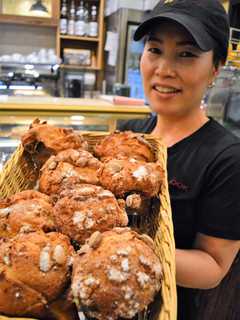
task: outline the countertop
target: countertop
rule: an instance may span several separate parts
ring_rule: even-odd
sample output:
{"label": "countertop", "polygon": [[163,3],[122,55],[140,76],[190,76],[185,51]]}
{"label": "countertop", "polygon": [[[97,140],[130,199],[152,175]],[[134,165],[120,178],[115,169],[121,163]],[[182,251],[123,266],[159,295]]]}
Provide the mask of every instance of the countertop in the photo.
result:
{"label": "countertop", "polygon": [[25,113],[29,112],[38,111],[51,112],[66,113],[64,112],[73,113],[79,112],[108,113],[128,113],[149,114],[150,110],[148,106],[144,105],[135,106],[129,105],[117,105],[110,102],[98,99],[70,98],[43,97],[18,97],[0,96],[0,112],[2,113],[15,112],[20,111]]}

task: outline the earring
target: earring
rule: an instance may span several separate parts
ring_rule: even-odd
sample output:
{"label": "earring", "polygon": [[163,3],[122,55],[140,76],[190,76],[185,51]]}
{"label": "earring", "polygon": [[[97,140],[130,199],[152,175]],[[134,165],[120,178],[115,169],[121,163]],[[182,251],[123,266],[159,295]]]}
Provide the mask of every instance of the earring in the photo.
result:
{"label": "earring", "polygon": [[215,81],[211,82],[208,86],[209,89],[213,88],[215,86],[215,82],[213,82]]}

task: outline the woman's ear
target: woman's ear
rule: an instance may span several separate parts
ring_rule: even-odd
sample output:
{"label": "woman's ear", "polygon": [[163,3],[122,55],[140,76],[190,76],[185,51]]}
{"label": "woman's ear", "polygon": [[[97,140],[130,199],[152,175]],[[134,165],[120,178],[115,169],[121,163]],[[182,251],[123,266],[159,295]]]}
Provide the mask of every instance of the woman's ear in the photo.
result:
{"label": "woman's ear", "polygon": [[213,66],[213,75],[215,79],[217,76],[218,76],[223,65],[223,63],[219,62],[218,64]]}
{"label": "woman's ear", "polygon": [[210,83],[213,83],[217,76],[218,76],[223,65],[222,63],[217,64],[219,65],[214,65],[212,71],[212,75]]}
{"label": "woman's ear", "polygon": [[220,70],[219,66],[218,68],[214,67],[213,74],[213,76],[215,79],[218,75],[220,71]]}
{"label": "woman's ear", "polygon": [[212,88],[214,86],[214,82],[220,71],[221,66],[220,68],[220,66],[216,66],[214,65],[212,69],[212,71],[210,75],[208,86],[208,88]]}
{"label": "woman's ear", "polygon": [[222,68],[223,66],[224,68],[225,62],[226,61],[219,60],[218,61],[214,63],[213,70],[214,68],[213,72],[214,70],[214,76],[217,77],[220,72]]}

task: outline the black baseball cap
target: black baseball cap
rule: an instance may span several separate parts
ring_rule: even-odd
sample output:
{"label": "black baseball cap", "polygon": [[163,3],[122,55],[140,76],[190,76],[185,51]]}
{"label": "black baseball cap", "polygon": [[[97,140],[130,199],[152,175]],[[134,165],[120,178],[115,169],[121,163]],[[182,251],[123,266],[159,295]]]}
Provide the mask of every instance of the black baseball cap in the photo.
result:
{"label": "black baseball cap", "polygon": [[137,41],[141,39],[146,35],[152,31],[154,27],[165,19],[170,19],[182,25],[192,36],[201,50],[206,51],[214,49],[218,51],[219,59],[225,62],[227,57],[229,36],[229,25],[228,16],[224,8],[219,0],[160,0],[153,10],[146,15],[143,22],[138,27],[134,35],[134,40]]}

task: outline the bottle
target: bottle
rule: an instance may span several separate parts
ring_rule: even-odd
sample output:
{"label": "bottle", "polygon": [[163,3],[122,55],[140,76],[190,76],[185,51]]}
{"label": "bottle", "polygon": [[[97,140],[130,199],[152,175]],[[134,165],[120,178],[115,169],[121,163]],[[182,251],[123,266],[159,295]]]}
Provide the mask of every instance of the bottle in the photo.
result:
{"label": "bottle", "polygon": [[62,4],[60,18],[60,33],[63,34],[67,34],[67,25],[68,21],[67,16],[67,5],[66,0],[62,0]]}
{"label": "bottle", "polygon": [[92,4],[90,17],[89,30],[89,36],[92,37],[97,37],[98,35],[98,30],[97,13],[97,8],[94,4],[93,6]]}
{"label": "bottle", "polygon": [[74,35],[75,33],[75,4],[74,0],[72,0],[71,3],[69,12],[68,27],[68,34],[70,35]]}
{"label": "bottle", "polygon": [[83,1],[81,1],[79,6],[78,7],[76,14],[75,31],[75,35],[80,36],[84,36],[85,34],[85,18],[84,14],[85,14],[84,10],[84,6]]}
{"label": "bottle", "polygon": [[89,34],[89,10],[88,3],[86,3],[85,6],[84,13],[85,29],[85,35],[88,36]]}

